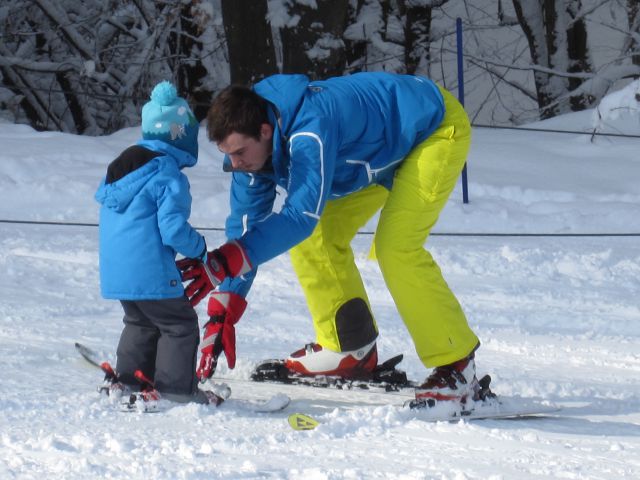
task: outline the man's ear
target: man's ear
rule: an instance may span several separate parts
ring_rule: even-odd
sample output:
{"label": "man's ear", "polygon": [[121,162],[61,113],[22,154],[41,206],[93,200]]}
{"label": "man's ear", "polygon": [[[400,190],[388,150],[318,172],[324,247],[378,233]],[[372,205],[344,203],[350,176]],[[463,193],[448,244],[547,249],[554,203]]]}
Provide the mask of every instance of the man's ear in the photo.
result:
{"label": "man's ear", "polygon": [[266,140],[271,140],[273,136],[274,129],[272,125],[269,123],[262,123],[260,131],[261,139]]}

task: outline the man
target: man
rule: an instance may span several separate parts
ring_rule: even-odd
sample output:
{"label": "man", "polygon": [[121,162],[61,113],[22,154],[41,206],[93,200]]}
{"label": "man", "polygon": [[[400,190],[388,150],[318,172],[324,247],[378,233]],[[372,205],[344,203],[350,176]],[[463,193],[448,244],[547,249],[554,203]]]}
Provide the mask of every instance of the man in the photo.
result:
{"label": "man", "polygon": [[[418,399],[463,400],[477,392],[474,357],[479,342],[431,255],[423,246],[455,184],[467,156],[471,137],[469,119],[457,99],[425,77],[380,73],[363,73],[313,82],[303,75],[275,75],[260,82],[252,89],[234,85],[220,92],[208,112],[208,135],[225,155],[225,170],[232,171],[231,210],[225,230],[230,241],[207,255],[201,264],[182,262],[183,278],[192,281],[186,292],[196,303],[217,285],[219,289],[210,297],[208,310],[211,320],[205,328],[199,378],[211,376],[221,349],[225,352],[230,368],[235,362],[235,325],[246,306],[245,298],[259,265],[289,250],[316,329],[316,341],[286,358],[287,369],[303,375],[337,375],[349,378],[365,377],[377,364],[376,338],[379,333],[349,244],[358,230],[382,207],[374,243],[382,274],[426,368],[435,368],[415,394]],[[287,193],[280,211],[273,210],[276,185]]]}

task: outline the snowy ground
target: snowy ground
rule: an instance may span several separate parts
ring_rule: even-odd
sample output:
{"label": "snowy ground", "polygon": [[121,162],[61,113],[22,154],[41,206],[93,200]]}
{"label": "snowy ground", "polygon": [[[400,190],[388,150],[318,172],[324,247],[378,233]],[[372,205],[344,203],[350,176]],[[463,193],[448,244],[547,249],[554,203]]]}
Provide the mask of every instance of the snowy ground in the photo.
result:
{"label": "snowy ground", "polygon": [[[284,413],[254,414],[230,403],[216,409],[193,405],[176,407],[165,413],[145,415],[114,412],[98,401],[95,389],[101,377],[77,357],[72,344],[79,340],[112,356],[121,328],[121,311],[118,302],[101,300],[98,283],[97,228],[0,223],[0,479],[160,478],[165,479],[257,478],[512,479],[553,478],[640,479],[640,244],[638,236],[486,237],[434,236],[427,242],[483,343],[476,356],[479,372],[491,372],[497,393],[549,400],[564,407],[560,414],[549,418],[432,424],[422,421],[420,413],[403,411],[384,402],[401,403],[397,398],[362,397],[362,405],[353,405],[342,392],[291,391],[293,402]],[[640,233],[640,162],[637,139],[597,137],[592,144],[587,136],[477,129],[469,161],[471,203],[463,206],[457,189],[436,228],[436,232],[605,233]],[[134,128],[101,139],[32,131],[29,127],[0,123],[0,219],[96,223],[98,210],[92,195],[109,161],[138,136]],[[266,397],[278,388],[246,383],[252,365],[260,359],[284,356],[314,338],[304,301],[286,255],[264,265],[250,295],[250,307],[237,328],[239,362],[234,372],[221,367],[218,375],[231,378],[235,396]],[[371,236],[359,235],[353,244],[380,328],[379,351],[383,358],[404,352],[403,368],[416,380],[425,376],[375,264],[366,259]],[[202,135],[200,165],[188,171],[195,201],[192,224],[203,227],[222,227],[227,208],[228,177],[220,171],[221,157]],[[314,432],[296,432],[287,427],[286,415],[295,411],[313,414],[323,422]],[[591,118],[583,112],[538,125],[588,130]],[[630,133],[640,132],[638,117],[623,117],[615,121]],[[223,241],[222,232],[205,231],[210,246]]]}

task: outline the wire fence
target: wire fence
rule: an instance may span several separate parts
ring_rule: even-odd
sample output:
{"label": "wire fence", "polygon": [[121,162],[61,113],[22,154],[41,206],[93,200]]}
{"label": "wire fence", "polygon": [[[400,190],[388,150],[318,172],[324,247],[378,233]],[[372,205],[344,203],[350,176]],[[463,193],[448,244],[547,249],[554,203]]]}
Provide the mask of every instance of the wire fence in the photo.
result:
{"label": "wire fence", "polygon": [[[640,232],[597,232],[563,233],[542,232],[532,233],[505,232],[432,232],[429,236],[456,237],[570,237],[640,237]],[[78,227],[90,227],[95,228],[100,226],[96,223],[49,221],[25,220],[0,219],[0,224],[32,225],[49,226]],[[225,232],[224,227],[203,227],[193,226],[197,231],[208,231]],[[361,236],[374,235],[375,231],[360,231],[356,234]]]}

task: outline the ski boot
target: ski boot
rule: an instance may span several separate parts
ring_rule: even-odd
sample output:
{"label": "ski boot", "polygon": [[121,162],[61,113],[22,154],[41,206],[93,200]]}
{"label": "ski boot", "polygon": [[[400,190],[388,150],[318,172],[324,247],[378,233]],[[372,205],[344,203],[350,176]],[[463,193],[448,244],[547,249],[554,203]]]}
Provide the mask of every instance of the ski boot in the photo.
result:
{"label": "ski boot", "polygon": [[199,393],[198,391],[197,396],[202,396],[206,398],[206,402],[202,402],[210,405],[217,406],[221,404],[231,396],[231,388],[225,383],[218,384],[214,383],[209,379],[200,382]]}
{"label": "ski boot", "polygon": [[98,391],[101,396],[108,398],[112,401],[119,401],[123,394],[129,391],[128,387],[119,381],[117,374],[108,361],[104,361],[99,366],[105,375],[102,385],[98,387]]}
{"label": "ski boot", "polygon": [[479,394],[481,387],[476,376],[474,353],[472,352],[469,356],[448,365],[436,367],[423,383],[415,389],[415,402],[412,402],[412,408],[433,407],[439,402],[445,401],[457,403],[464,411],[467,404],[480,399]]}
{"label": "ski boot", "polygon": [[348,379],[367,379],[371,378],[378,361],[376,342],[374,341],[357,350],[341,352],[337,352],[326,349],[316,343],[308,344],[303,348],[291,354],[285,361],[285,366],[290,372],[304,376],[336,376]]}
{"label": "ski boot", "polygon": [[152,380],[148,379],[141,370],[136,370],[134,373],[134,377],[139,381],[141,386],[140,391],[131,393],[125,400],[121,402],[121,410],[126,411],[151,412],[157,411],[159,407],[158,403],[161,397]]}

